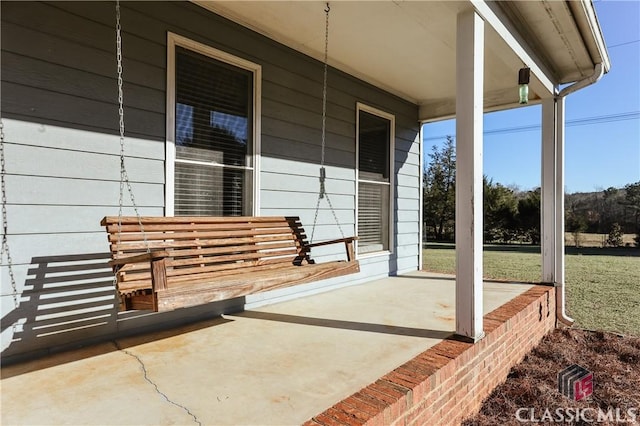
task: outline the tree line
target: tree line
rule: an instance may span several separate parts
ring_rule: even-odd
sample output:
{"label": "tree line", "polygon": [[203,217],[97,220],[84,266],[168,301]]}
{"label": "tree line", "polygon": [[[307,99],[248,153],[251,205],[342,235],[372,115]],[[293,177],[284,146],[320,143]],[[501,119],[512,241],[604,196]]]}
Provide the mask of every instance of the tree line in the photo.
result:
{"label": "tree line", "polygon": [[[640,246],[640,181],[621,188],[610,188],[597,192],[565,194],[565,230],[574,234],[577,246],[580,233],[595,233],[608,234],[607,243],[612,246],[622,245],[622,233],[636,233],[637,246]],[[485,243],[509,243],[514,242],[540,244],[540,206],[541,192],[539,187],[528,191],[523,191],[516,187],[502,185],[485,176],[483,180],[484,192],[484,226],[483,235]],[[424,203],[423,225],[426,238],[430,240],[445,241],[454,241],[455,223],[455,177],[456,173],[455,146],[453,138],[448,136],[442,148],[434,146],[429,154],[429,162],[424,171],[423,179]]]}

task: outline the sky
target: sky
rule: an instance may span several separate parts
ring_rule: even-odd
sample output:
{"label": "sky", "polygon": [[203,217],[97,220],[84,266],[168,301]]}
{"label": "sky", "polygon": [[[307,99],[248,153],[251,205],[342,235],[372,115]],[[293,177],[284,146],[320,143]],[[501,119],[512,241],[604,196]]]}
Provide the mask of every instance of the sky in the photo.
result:
{"label": "sky", "polygon": [[[599,0],[594,3],[611,61],[611,69],[599,82],[567,96],[565,107],[565,191],[569,193],[597,191],[611,187],[622,187],[627,184],[640,181],[640,0]],[[528,190],[540,186],[541,128],[541,105],[533,105],[522,108],[485,114],[484,123],[484,173],[496,183],[518,186],[521,190]],[[425,163],[429,160],[427,155],[433,145],[441,147],[446,135],[455,136],[455,120],[425,124],[424,131]]]}

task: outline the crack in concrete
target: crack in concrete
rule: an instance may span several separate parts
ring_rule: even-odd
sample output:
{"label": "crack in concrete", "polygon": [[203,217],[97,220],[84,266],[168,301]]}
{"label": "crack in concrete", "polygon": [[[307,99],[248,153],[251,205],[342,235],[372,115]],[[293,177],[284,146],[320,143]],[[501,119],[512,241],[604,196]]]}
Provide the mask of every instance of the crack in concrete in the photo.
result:
{"label": "crack in concrete", "polygon": [[113,342],[117,350],[124,353],[129,356],[133,358],[138,362],[143,373],[143,377],[145,381],[152,385],[157,393],[163,397],[166,401],[175,406],[185,411],[189,416],[193,418],[194,422],[200,426],[202,426],[202,422],[185,406],[170,399],[165,393],[161,391],[156,383],[149,378],[148,372],[146,367],[141,358],[133,353],[127,350],[120,347],[117,341],[114,340]]}

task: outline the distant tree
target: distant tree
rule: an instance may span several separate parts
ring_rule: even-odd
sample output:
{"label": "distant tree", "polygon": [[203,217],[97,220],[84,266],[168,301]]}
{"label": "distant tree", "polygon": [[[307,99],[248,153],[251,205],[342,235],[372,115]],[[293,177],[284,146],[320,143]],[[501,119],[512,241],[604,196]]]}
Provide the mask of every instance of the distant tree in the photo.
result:
{"label": "distant tree", "polygon": [[616,200],[618,193],[618,188],[610,187],[602,191],[602,210],[601,215],[602,229],[606,230],[611,229],[612,224],[617,221],[614,219],[615,213],[615,209],[617,206]]}
{"label": "distant tree", "polygon": [[515,195],[515,191],[498,183],[494,184],[492,180],[484,176],[483,180],[484,186],[484,241],[489,242],[498,241],[506,243],[511,241],[516,237],[517,223],[517,215],[518,201]]}
{"label": "distant tree", "polygon": [[540,188],[527,192],[518,202],[518,229],[520,236],[534,244],[540,244]]}
{"label": "distant tree", "polygon": [[430,161],[424,173],[424,220],[427,230],[438,240],[453,239],[455,224],[455,180],[456,170],[455,147],[453,137],[447,135],[445,145],[440,149],[433,145],[432,151],[429,155]]}
{"label": "distant tree", "polygon": [[628,184],[624,187],[625,191],[625,195],[623,203],[626,208],[631,211],[631,216],[632,214],[634,224],[632,229],[640,231],[640,180],[639,182]]}
{"label": "distant tree", "polygon": [[625,205],[625,191],[620,188],[610,187],[606,189],[601,189],[591,194],[591,199],[586,201],[583,207],[587,208],[594,226],[590,226],[590,232],[604,233],[608,233],[613,223],[617,222],[624,230],[626,222],[627,208]]}
{"label": "distant tree", "polygon": [[621,227],[623,232],[632,233],[638,228],[635,223],[640,213],[636,216],[636,212],[640,212],[640,182],[636,184],[630,184],[623,188],[615,188],[611,187],[590,193],[574,193],[565,195],[565,213],[567,217],[571,215],[582,216],[587,224],[586,232],[607,234],[611,228],[612,224],[616,221]]}
{"label": "distant tree", "polygon": [[580,247],[582,242],[582,233],[586,232],[588,227],[585,218],[581,215],[573,214],[567,215],[566,224],[567,231],[571,232],[575,247]]}
{"label": "distant tree", "polygon": [[623,245],[623,233],[621,228],[619,224],[616,222],[612,224],[612,225],[608,235],[607,241],[607,245],[614,247],[619,247]]}

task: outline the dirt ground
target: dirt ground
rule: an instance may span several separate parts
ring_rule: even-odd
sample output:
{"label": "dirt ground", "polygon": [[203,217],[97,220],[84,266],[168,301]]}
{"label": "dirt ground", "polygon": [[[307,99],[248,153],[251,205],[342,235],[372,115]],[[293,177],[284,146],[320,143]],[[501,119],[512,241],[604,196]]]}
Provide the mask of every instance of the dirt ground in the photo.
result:
{"label": "dirt ground", "polygon": [[[512,369],[506,382],[497,387],[484,402],[479,414],[465,421],[463,426],[484,426],[532,424],[541,425],[552,424],[593,425],[640,424],[640,337],[621,336],[616,334],[569,329],[555,331],[544,338],[538,346],[519,364]],[[577,401],[562,395],[558,389],[558,373],[575,363],[593,373],[593,392],[591,396]]]}

